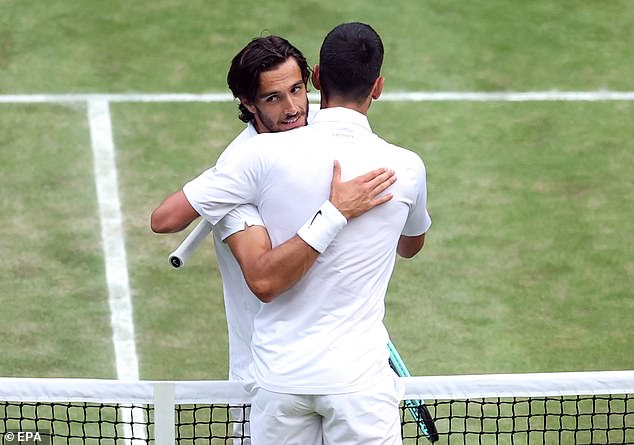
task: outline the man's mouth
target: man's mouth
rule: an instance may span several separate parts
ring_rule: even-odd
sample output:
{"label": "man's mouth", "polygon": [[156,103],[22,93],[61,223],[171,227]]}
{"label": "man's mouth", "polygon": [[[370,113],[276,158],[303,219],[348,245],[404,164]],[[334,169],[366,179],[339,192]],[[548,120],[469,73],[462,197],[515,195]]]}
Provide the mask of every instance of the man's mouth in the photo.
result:
{"label": "man's mouth", "polygon": [[296,125],[301,123],[300,121],[303,115],[304,114],[299,114],[295,116],[282,121],[282,125],[287,126],[296,126]]}

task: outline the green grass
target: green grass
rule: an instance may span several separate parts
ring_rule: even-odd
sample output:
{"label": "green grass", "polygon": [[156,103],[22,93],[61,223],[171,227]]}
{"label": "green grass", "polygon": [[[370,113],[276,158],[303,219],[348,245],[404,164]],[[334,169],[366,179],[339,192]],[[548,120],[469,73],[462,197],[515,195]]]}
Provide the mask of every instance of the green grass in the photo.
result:
{"label": "green grass", "polygon": [[[380,103],[373,105],[369,116],[375,131],[391,141],[421,153],[428,167],[429,205],[434,222],[422,254],[412,260],[399,260],[389,290],[386,321],[393,339],[414,375],[619,369],[634,369],[634,263],[632,259],[634,186],[631,173],[634,154],[633,103]],[[307,2],[282,6],[264,2],[153,2],[0,1],[0,93],[141,92],[224,92],[226,71],[232,55],[252,37],[268,32],[282,34],[298,45],[314,63],[324,34],[337,23],[353,20],[369,21],[382,35],[385,45],[386,90],[593,90],[597,89],[634,90],[632,59],[634,4],[626,1],[586,2],[423,1],[403,3],[397,7],[377,2]],[[116,377],[87,120],[85,106],[23,105],[0,105],[1,222],[6,229],[0,243],[5,260],[0,267],[0,331],[4,346],[0,375]],[[168,269],[167,256],[185,234],[156,236],[149,231],[149,213],[166,196],[212,163],[223,148],[241,129],[234,104],[111,104],[141,378],[150,379],[226,378],[227,345],[220,279],[210,242],[180,272]]]}
{"label": "green grass", "polygon": [[226,144],[242,128],[233,104],[205,105],[154,105],[119,105],[113,108],[113,125],[117,128],[115,139],[118,149],[118,164],[128,166],[120,171],[120,185],[126,192],[122,203],[127,225],[126,233],[131,283],[135,298],[135,322],[140,345],[140,359],[143,364],[142,373],[145,378],[227,378],[227,342],[222,291],[218,268],[213,255],[213,243],[209,239],[183,270],[174,270],[168,265],[167,256],[183,240],[183,234],[157,235],[151,233],[149,227],[149,215],[168,193],[181,188],[184,183],[212,164]]}
{"label": "green grass", "polygon": [[303,50],[311,63],[317,63],[318,49],[327,31],[339,23],[350,21],[364,21],[373,25],[383,37],[386,53],[384,72],[389,90],[454,90],[613,89],[633,90],[633,84],[634,60],[628,56],[634,37],[634,4],[627,0],[612,0],[598,3],[581,0],[516,2],[500,0],[436,0],[399,2],[399,8],[387,2],[356,0],[344,2],[314,0],[287,4],[250,0],[241,2],[197,0],[182,2],[166,0],[128,2],[120,0],[107,2],[54,0],[45,2],[10,0],[0,0],[0,69],[3,73],[0,92],[10,93],[99,91],[104,92],[145,91],[193,92],[226,90],[226,71],[232,57],[250,38],[269,33],[284,35]]}
{"label": "green grass", "polygon": [[[394,338],[403,338],[402,353],[420,374],[610,369],[629,369],[633,364],[629,351],[632,328],[632,246],[634,225],[628,215],[632,207],[634,184],[629,171],[634,159],[633,131],[626,116],[632,113],[631,104],[461,104],[408,106],[409,112],[421,117],[407,137],[402,131],[403,106],[380,103],[373,115],[382,117],[375,130],[419,152],[427,160],[430,208],[434,222],[423,253],[412,261],[401,261],[391,284],[387,321]],[[425,340],[416,342],[405,341],[417,335]],[[406,309],[419,306],[420,312]]]}
{"label": "green grass", "polygon": [[4,106],[0,108],[0,125],[3,129],[3,145],[0,151],[0,163],[3,167],[0,183],[2,193],[0,217],[3,233],[0,242],[3,260],[0,264],[0,292],[3,308],[0,312],[0,336],[3,340],[3,359],[0,364],[0,376],[77,376],[110,377],[114,371],[114,354],[111,337],[105,280],[89,140],[83,109],[47,106]]}
{"label": "green grass", "polygon": [[[399,144],[414,149],[427,159],[430,207],[434,222],[424,251],[413,261],[399,261],[389,292],[387,322],[394,340],[415,374],[558,371],[631,368],[632,263],[628,255],[632,242],[632,223],[627,215],[632,202],[632,181],[628,173],[634,151],[628,118],[631,104],[528,103],[524,104],[408,104],[376,103],[371,116],[376,131]],[[213,161],[224,142],[240,129],[232,104],[214,105],[117,105],[113,112],[123,187],[126,191],[123,212],[128,215],[128,244],[140,339],[143,368],[149,377],[190,378],[225,376],[225,333],[218,273],[211,254],[211,244],[194,256],[185,270],[169,271],[164,256],[182,240],[182,235],[150,235],[146,217],[162,198]]]}

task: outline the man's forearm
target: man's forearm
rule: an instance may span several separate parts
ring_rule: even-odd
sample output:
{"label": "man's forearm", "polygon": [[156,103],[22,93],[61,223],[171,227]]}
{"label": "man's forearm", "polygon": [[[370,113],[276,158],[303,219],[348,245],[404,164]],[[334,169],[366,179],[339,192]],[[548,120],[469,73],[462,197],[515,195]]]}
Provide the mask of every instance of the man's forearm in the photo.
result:
{"label": "man's forearm", "polygon": [[313,264],[320,254],[297,235],[272,249],[267,235],[264,241],[263,236],[266,232],[263,227],[251,227],[228,238],[228,243],[240,265],[247,283],[252,292],[263,302],[269,302],[299,281]]}
{"label": "man's forearm", "polygon": [[411,258],[414,256],[423,248],[425,240],[425,234],[423,234],[416,236],[411,237],[402,235],[399,240],[397,247],[397,252],[401,257],[406,258]]}
{"label": "man's forearm", "polygon": [[151,217],[151,229],[156,233],[172,233],[180,231],[186,228],[194,220],[200,216],[191,205],[182,190],[174,193],[169,196],[160,204],[158,208],[153,211]]}
{"label": "man's forearm", "polygon": [[264,302],[269,302],[300,280],[339,232],[346,224],[347,219],[359,216],[369,210],[392,199],[392,194],[379,195],[396,180],[393,172],[386,169],[378,169],[345,182],[341,181],[340,164],[335,161],[333,168],[333,178],[331,184],[330,200],[325,202],[306,222],[296,235],[272,249],[268,233],[263,226],[251,226],[230,236],[226,240],[239,263],[246,281],[253,293]]}

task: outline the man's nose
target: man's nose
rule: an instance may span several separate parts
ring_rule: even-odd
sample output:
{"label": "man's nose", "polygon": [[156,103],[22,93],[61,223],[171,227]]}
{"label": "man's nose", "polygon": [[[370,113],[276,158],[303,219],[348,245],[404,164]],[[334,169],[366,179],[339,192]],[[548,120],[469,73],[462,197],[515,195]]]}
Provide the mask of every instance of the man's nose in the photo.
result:
{"label": "man's nose", "polygon": [[294,101],[290,97],[286,97],[284,105],[284,112],[289,115],[293,115],[297,113],[298,112],[298,108]]}

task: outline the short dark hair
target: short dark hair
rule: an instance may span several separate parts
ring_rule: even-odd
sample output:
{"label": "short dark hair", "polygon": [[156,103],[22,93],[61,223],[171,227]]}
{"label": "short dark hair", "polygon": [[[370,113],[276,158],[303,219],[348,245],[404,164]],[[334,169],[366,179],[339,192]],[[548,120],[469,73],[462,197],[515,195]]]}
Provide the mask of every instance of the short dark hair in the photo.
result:
{"label": "short dark hair", "polygon": [[319,74],[322,94],[327,98],[333,96],[341,97],[358,103],[368,97],[376,79],[380,76],[380,72],[383,61],[384,50],[381,38],[371,26],[362,23],[355,22],[341,24],[328,33],[320,49]]}
{"label": "short dark hair", "polygon": [[[274,35],[252,39],[233,59],[227,77],[228,86],[236,98],[243,98],[250,102],[254,102],[258,91],[260,73],[271,70],[283,63],[291,57],[295,59],[301,71],[305,86],[310,76],[311,70],[303,54],[285,39]],[[239,118],[244,122],[251,122],[255,116],[240,102],[239,107],[240,113]]]}

